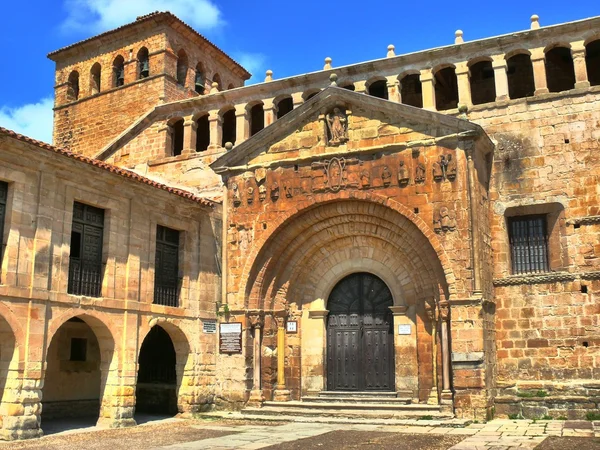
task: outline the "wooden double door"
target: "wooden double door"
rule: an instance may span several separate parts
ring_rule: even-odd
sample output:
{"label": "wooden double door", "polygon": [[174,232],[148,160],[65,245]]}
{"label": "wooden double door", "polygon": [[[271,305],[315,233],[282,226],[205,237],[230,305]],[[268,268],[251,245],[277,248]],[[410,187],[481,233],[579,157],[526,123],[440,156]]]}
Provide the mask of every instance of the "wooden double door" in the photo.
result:
{"label": "wooden double door", "polygon": [[394,367],[393,316],[389,307],[393,305],[393,299],[390,290],[381,279],[370,273],[356,273],[346,277],[335,286],[330,295],[328,303],[327,336],[327,389],[347,391],[394,391]]}

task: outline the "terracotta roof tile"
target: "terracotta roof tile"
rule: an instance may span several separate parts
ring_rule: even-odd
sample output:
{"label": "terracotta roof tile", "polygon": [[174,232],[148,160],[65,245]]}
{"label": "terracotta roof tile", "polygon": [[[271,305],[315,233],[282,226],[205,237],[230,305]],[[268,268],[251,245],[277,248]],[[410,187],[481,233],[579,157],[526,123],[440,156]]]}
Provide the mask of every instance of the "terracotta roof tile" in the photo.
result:
{"label": "terracotta roof tile", "polygon": [[43,149],[92,165],[116,174],[151,186],[168,192],[193,201],[204,206],[214,207],[216,203],[201,197],[199,197],[190,192],[163,184],[140,175],[133,172],[99,160],[91,158],[62,149],[20,134],[6,128],[0,127],[0,135],[8,136],[17,140],[31,144]]}

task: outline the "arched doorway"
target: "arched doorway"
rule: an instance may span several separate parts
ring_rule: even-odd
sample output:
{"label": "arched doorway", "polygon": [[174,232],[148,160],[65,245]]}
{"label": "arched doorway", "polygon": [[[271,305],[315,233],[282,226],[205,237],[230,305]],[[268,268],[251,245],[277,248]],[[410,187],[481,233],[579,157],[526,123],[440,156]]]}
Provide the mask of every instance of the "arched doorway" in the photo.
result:
{"label": "arched doorway", "polygon": [[393,304],[393,297],[387,285],[378,277],[370,273],[363,272],[352,274],[339,281],[330,294],[328,304],[329,313],[327,323],[327,390],[370,391],[394,391],[394,352],[393,317],[390,308]]}
{"label": "arched doorway", "polygon": [[140,349],[138,376],[136,390],[136,413],[171,415],[177,414],[177,390],[176,351],[170,336],[161,326],[154,325],[144,340]]}

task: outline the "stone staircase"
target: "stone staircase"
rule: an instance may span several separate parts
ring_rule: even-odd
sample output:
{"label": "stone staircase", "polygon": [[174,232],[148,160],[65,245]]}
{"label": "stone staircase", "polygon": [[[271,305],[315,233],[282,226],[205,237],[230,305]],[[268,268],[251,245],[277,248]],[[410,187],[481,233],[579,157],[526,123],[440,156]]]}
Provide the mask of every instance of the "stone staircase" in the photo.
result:
{"label": "stone staircase", "polygon": [[306,396],[300,401],[277,402],[271,401],[264,402],[262,407],[246,407],[240,412],[245,416],[252,416],[258,418],[262,416],[273,416],[278,417],[282,420],[298,420],[294,418],[361,419],[408,419],[445,420],[453,418],[453,414],[442,412],[440,405],[416,404],[409,398],[403,398],[392,392],[356,392],[324,391],[315,396]]}

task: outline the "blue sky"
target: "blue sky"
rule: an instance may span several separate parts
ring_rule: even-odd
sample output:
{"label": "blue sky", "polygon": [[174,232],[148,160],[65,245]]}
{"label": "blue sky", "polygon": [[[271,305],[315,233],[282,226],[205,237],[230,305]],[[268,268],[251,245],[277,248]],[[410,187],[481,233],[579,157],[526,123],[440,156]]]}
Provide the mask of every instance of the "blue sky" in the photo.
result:
{"label": "blue sky", "polygon": [[459,1],[385,2],[306,0],[299,1],[273,0],[229,1],[205,0],[32,0],[4,2],[0,30],[0,51],[4,56],[0,76],[0,125],[45,141],[51,141],[54,64],[46,58],[46,53],[134,20],[136,16],[157,10],[170,10],[199,31],[240,62],[256,76],[250,82],[262,81],[266,69],[271,69],[278,78],[321,69],[326,56],[333,57],[333,67],[346,64],[385,57],[387,44],[394,44],[398,54],[451,44],[457,29],[463,29],[465,41],[528,29],[531,14],[538,14],[542,26],[600,15],[600,7],[596,0],[567,3],[555,0],[481,2],[468,0]]}

